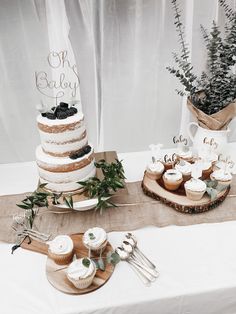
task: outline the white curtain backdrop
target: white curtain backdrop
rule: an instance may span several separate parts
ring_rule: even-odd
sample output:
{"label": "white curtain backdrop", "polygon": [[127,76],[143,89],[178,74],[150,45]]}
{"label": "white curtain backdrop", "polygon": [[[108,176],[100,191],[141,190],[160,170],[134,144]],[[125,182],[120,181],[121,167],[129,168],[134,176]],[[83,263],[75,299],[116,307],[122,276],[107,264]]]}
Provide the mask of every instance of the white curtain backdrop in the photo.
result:
{"label": "white curtain backdrop", "polygon": [[[172,52],[179,50],[178,40],[173,23],[173,11],[169,0],[28,0],[0,0],[0,69],[1,73],[0,94],[0,162],[4,163],[30,160],[34,160],[34,152],[39,140],[35,119],[37,113],[35,108],[41,98],[34,85],[34,70],[43,68],[48,52],[53,49],[69,49],[71,56],[76,62],[80,78],[80,93],[90,141],[94,143],[97,150],[116,150],[120,152],[146,150],[150,143],[163,143],[165,147],[173,146],[172,137],[180,132],[186,134],[186,127],[191,118],[185,104],[185,100],[176,94],[175,89],[179,86],[177,80],[166,71],[166,65],[173,65]],[[191,52],[191,58],[196,72],[199,73],[205,67],[206,59],[200,29],[200,23],[209,28],[214,18],[222,26],[224,22],[224,15],[216,0],[179,0],[183,20],[186,26],[186,36]],[[235,8],[235,0],[228,0],[229,5]],[[231,134],[231,140],[236,140],[236,134]]]}

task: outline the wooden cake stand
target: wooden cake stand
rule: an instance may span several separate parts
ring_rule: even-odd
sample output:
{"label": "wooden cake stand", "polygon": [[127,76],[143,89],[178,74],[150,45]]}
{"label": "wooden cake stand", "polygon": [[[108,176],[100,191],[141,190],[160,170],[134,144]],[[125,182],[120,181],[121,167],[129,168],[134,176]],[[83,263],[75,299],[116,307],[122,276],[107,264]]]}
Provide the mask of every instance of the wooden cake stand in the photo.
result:
{"label": "wooden cake stand", "polygon": [[144,172],[144,177],[142,183],[142,188],[144,193],[149,196],[164,203],[178,211],[184,213],[193,214],[205,212],[212,209],[216,207],[224,201],[230,190],[230,185],[224,190],[218,193],[218,195],[216,199],[212,201],[210,200],[209,196],[205,193],[202,199],[198,201],[193,201],[187,198],[185,192],[184,187],[184,183],[182,183],[179,189],[175,191],[170,191],[165,189],[164,184],[162,178],[156,181],[150,179]]}

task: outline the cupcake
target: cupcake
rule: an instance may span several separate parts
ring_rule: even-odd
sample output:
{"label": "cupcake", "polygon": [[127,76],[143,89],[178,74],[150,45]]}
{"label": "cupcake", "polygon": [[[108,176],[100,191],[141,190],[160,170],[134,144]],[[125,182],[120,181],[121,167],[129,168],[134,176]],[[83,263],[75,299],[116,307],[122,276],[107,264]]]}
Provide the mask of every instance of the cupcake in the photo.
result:
{"label": "cupcake", "polygon": [[181,160],[175,165],[175,169],[181,172],[183,177],[183,181],[186,181],[190,179],[191,177],[192,166],[189,162],[182,160]]}
{"label": "cupcake", "polygon": [[163,176],[164,185],[167,190],[177,190],[182,182],[183,181],[183,177],[181,172],[175,169],[170,169],[166,171]]}
{"label": "cupcake", "polygon": [[96,273],[96,267],[94,263],[91,259],[87,258],[81,258],[73,261],[68,267],[66,272],[68,280],[77,288],[80,289],[84,289],[88,287],[92,284],[94,277]]}
{"label": "cupcake", "polygon": [[73,257],[73,249],[74,247],[72,239],[69,236],[65,235],[59,235],[52,240],[47,242],[48,246],[48,257],[50,257],[57,264],[62,265],[69,264],[71,261]]}
{"label": "cupcake", "polygon": [[201,199],[203,196],[206,190],[206,183],[203,181],[199,179],[191,178],[190,180],[186,181],[184,185],[186,193],[187,198],[191,200],[197,201]]}
{"label": "cupcake", "polygon": [[83,242],[84,246],[90,250],[96,252],[94,253],[99,253],[106,247],[107,241],[107,235],[104,229],[98,227],[94,227],[94,228],[89,229],[84,233],[83,238]]}
{"label": "cupcake", "polygon": [[199,158],[205,160],[206,160],[212,163],[212,165],[216,164],[216,163],[218,160],[218,155],[214,152],[204,151],[199,153]]}
{"label": "cupcake", "polygon": [[146,171],[146,173],[147,177],[148,177],[153,180],[158,180],[161,176],[164,170],[164,166],[162,162],[158,161],[157,162],[153,162],[148,165]]}
{"label": "cupcake", "polygon": [[177,159],[181,160],[181,159],[188,162],[193,162],[193,154],[191,150],[190,149],[188,150],[180,150],[176,153]]}
{"label": "cupcake", "polygon": [[225,169],[218,169],[220,170],[216,170],[211,174],[210,178],[213,180],[219,181],[217,182],[220,184],[226,186],[230,185],[232,181],[232,176],[230,172],[226,171],[223,170]]}
{"label": "cupcake", "polygon": [[209,178],[210,174],[211,174],[213,169],[212,168],[212,162],[207,160],[201,160],[201,158],[198,162],[201,164],[202,172],[202,179],[205,179]]}

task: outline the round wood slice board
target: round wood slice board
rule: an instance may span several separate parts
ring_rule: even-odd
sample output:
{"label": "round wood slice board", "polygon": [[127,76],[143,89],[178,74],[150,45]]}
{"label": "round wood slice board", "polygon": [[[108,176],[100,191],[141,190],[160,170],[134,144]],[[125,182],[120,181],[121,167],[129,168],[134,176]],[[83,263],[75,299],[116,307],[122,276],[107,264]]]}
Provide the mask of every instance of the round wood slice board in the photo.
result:
{"label": "round wood slice board", "polygon": [[178,211],[184,213],[188,213],[192,214],[205,212],[216,207],[221,203],[222,203],[228,194],[230,189],[230,186],[225,189],[219,193],[217,198],[213,201],[210,200],[209,196],[205,193],[202,199],[198,201],[194,201],[187,198],[184,189],[183,182],[179,189],[175,191],[170,191],[165,189],[162,179],[156,181],[149,178],[144,174],[144,177],[142,183],[142,188],[145,194],[151,197],[164,203]]}
{"label": "round wood slice board", "polygon": [[[105,271],[97,270],[96,274],[93,281],[92,285],[85,289],[78,289],[67,279],[66,272],[68,265],[57,265],[53,260],[48,257],[46,264],[46,272],[47,278],[51,285],[58,290],[65,293],[70,294],[85,294],[96,290],[102,286],[108,281],[112,274],[114,270],[114,265],[110,264],[106,264]],[[74,245],[74,250],[77,258],[86,257],[88,256],[88,249],[85,248],[82,241],[83,234],[77,234],[71,235]],[[106,247],[102,254],[105,257],[108,252],[113,250],[112,245],[108,242]],[[100,256],[90,254],[92,259]]]}

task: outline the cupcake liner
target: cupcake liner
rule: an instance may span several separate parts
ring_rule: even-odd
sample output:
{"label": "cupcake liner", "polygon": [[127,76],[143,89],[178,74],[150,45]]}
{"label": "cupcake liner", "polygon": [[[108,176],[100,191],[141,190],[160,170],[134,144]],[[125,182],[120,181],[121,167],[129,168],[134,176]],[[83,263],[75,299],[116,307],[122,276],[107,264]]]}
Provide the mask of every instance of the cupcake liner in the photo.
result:
{"label": "cupcake liner", "polygon": [[203,191],[193,191],[185,188],[187,198],[194,201],[198,201],[198,200],[202,199],[203,196],[205,192],[205,190]]}
{"label": "cupcake liner", "polygon": [[94,272],[89,276],[85,278],[81,278],[77,279],[71,278],[68,276],[67,277],[70,282],[77,288],[80,289],[84,289],[89,287],[92,283],[96,273],[96,268],[94,265]]}
{"label": "cupcake liner", "polygon": [[152,180],[157,180],[161,178],[162,174],[162,172],[159,173],[151,172],[147,170],[146,173],[147,177],[151,179]]}
{"label": "cupcake liner", "polygon": [[64,265],[68,264],[72,261],[73,255],[73,249],[71,252],[64,254],[60,254],[52,253],[49,248],[48,251],[48,257],[52,259],[56,264],[60,265]]}
{"label": "cupcake liner", "polygon": [[164,176],[163,177],[164,185],[167,190],[169,190],[173,191],[178,189],[183,180],[184,179],[181,179],[175,182],[170,181],[166,180]]}

